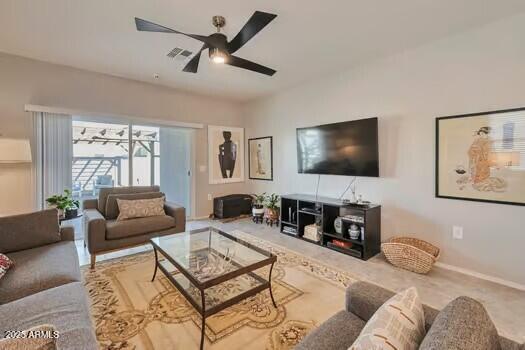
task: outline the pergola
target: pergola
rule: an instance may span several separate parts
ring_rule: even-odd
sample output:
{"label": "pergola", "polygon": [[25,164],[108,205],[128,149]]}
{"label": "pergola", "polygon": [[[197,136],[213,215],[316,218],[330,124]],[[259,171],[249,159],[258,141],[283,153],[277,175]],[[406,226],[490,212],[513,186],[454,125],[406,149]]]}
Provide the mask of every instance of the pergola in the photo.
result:
{"label": "pergola", "polygon": [[155,151],[155,144],[159,142],[159,135],[157,131],[145,130],[138,127],[134,126],[132,130],[127,126],[120,128],[81,126],[73,126],[73,144],[102,145],[113,145],[122,149],[126,154],[126,156],[122,155],[104,156],[99,155],[89,156],[78,156],[73,158],[73,183],[81,183],[81,191],[86,189],[98,176],[104,175],[108,175],[114,166],[117,170],[117,183],[120,185],[122,181],[121,172],[121,160],[129,158],[131,163],[133,157],[144,157],[150,153],[150,171],[152,185],[155,177],[155,158],[160,156]]}

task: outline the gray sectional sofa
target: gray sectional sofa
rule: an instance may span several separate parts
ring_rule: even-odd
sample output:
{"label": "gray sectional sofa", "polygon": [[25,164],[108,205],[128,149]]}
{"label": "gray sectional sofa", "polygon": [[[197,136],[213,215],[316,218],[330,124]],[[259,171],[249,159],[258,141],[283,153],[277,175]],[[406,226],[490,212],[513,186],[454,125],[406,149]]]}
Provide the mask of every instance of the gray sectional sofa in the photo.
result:
{"label": "gray sectional sofa", "polygon": [[98,349],[90,314],[87,295],[82,280],[74,238],[73,228],[69,227],[60,228],[56,209],[0,218],[0,253],[6,254],[15,264],[0,281],[0,337],[4,337],[5,332],[9,330],[25,330],[43,324],[52,324],[60,334],[56,342],[57,349]]}
{"label": "gray sectional sofa", "polygon": [[83,201],[85,230],[85,241],[91,257],[91,268],[95,268],[96,255],[116,250],[147,243],[151,237],[176,233],[185,231],[186,217],[185,208],[174,203],[166,202],[164,208],[166,215],[117,221],[118,211],[117,199],[123,199],[132,200],[158,198],[165,195],[160,190],[159,186],[135,186],[133,187],[124,187],[104,188],[100,189],[98,199],[88,199]]}
{"label": "gray sectional sofa", "polygon": [[[440,312],[424,304],[425,320],[427,333],[419,349],[425,350],[525,350],[523,346],[506,338],[499,336],[492,322],[482,305],[473,299],[466,297],[459,297],[453,301]],[[295,350],[348,350],[358,336],[367,322],[381,305],[394,295],[394,293],[375,285],[361,281],[352,284],[346,291],[346,307],[311,332],[296,346]]]}

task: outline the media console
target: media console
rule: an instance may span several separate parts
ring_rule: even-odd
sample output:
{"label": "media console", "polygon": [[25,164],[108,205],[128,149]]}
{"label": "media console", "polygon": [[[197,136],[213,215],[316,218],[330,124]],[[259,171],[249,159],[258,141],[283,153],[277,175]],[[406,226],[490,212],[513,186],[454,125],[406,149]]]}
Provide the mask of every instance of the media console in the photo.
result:
{"label": "media console", "polygon": [[[380,252],[381,236],[380,228],[381,214],[381,206],[372,204],[367,206],[348,204],[336,199],[324,197],[317,197],[312,195],[293,194],[281,196],[281,212],[280,229],[281,233],[294,237],[349,255],[362,259],[367,260]],[[319,242],[303,237],[306,225],[317,224],[321,229],[319,233]],[[352,224],[356,225],[361,232],[358,239],[351,239],[349,235],[348,230]],[[341,217],[340,233],[336,231],[335,222],[338,217]]]}

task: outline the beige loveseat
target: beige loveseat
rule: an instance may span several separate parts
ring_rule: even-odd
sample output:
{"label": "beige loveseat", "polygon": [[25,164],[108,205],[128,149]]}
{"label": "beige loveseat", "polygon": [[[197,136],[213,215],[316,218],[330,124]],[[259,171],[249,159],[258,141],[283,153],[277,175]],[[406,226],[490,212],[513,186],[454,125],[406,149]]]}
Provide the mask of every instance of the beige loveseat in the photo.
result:
{"label": "beige loveseat", "polygon": [[156,198],[163,196],[158,186],[138,186],[134,187],[101,188],[98,199],[88,199],[83,202],[85,243],[91,256],[91,268],[95,267],[96,255],[133,246],[140,245],[148,242],[151,237],[181,232],[185,231],[185,208],[173,203],[166,202],[164,207],[166,215],[132,219],[120,221],[116,220],[119,213],[116,199],[125,199],[130,200]]}

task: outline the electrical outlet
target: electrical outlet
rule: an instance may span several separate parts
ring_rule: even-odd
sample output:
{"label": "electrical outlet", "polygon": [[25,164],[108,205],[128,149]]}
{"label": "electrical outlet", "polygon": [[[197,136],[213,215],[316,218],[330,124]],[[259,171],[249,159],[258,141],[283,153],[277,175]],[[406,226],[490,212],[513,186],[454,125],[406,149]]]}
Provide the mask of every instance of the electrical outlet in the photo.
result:
{"label": "electrical outlet", "polygon": [[452,235],[454,239],[463,239],[463,227],[461,226],[453,226],[453,230]]}
{"label": "electrical outlet", "polygon": [[208,200],[211,201],[212,199],[212,194],[208,194]]}

